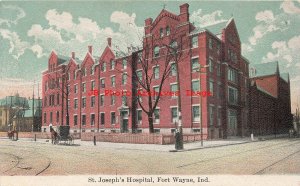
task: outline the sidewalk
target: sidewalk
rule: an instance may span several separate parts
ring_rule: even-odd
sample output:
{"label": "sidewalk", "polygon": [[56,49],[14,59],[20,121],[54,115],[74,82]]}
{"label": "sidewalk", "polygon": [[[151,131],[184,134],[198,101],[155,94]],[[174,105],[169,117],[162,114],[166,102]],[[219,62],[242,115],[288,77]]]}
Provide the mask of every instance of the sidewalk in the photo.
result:
{"label": "sidewalk", "polygon": [[[228,139],[214,140],[204,140],[203,143],[203,147],[201,146],[201,142],[199,141],[195,142],[187,143],[184,144],[184,149],[179,151],[175,151],[175,146],[174,144],[168,145],[146,144],[135,144],[121,143],[99,142],[97,141],[95,146],[93,142],[94,141],[82,141],[79,139],[74,140],[74,145],[79,146],[84,146],[92,148],[102,148],[120,150],[134,150],[147,151],[170,152],[178,152],[196,150],[207,148],[213,148],[231,145],[235,145],[259,141],[264,140],[274,139],[275,137],[274,135],[270,135],[268,136],[264,136],[254,137],[254,139],[252,142],[250,137],[240,138],[241,137],[236,137]],[[42,143],[51,143],[51,139],[37,139],[37,141],[35,142]],[[20,141],[34,142],[34,139],[28,138],[21,138]],[[276,138],[283,138],[288,137],[288,134],[280,134],[282,135],[277,135]],[[6,138],[0,138],[1,139],[5,139],[9,140]]]}

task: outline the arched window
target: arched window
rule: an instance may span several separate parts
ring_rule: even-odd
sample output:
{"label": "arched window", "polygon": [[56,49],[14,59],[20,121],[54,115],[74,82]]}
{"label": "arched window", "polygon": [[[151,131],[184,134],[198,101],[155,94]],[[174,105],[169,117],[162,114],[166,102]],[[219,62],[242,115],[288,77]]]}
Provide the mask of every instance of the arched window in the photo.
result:
{"label": "arched window", "polygon": [[157,45],[154,49],[154,57],[159,57],[159,47]]}
{"label": "arched window", "polygon": [[166,34],[167,36],[170,35],[170,27],[168,25],[166,28]]}

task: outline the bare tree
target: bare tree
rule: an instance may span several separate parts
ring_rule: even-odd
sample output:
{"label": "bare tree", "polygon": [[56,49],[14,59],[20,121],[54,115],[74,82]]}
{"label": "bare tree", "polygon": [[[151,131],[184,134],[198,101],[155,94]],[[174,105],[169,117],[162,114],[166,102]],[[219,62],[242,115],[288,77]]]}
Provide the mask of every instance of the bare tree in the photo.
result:
{"label": "bare tree", "polygon": [[[185,49],[189,42],[188,36],[184,35],[186,33],[179,30],[175,30],[170,34],[162,38],[161,38],[159,33],[153,34],[153,37],[150,39],[144,38],[142,42],[143,48],[133,47],[132,46],[128,48],[128,53],[118,50],[117,52],[125,57],[126,56],[131,56],[132,60],[129,60],[129,65],[132,71],[132,83],[133,97],[137,97],[137,103],[141,108],[148,116],[149,130],[150,133],[154,133],[154,129],[153,125],[154,121],[153,116],[155,113],[156,108],[158,104],[161,99],[162,93],[162,89],[166,80],[170,77],[170,72],[175,71],[177,75],[178,64],[182,61],[183,54],[187,51]],[[153,90],[152,88],[154,85],[154,80],[157,72],[151,67],[159,67],[159,79],[157,87],[158,90]],[[140,99],[138,98],[141,96],[147,96],[147,101],[145,106]],[[180,91],[178,86],[177,92],[172,92],[172,94],[178,94]],[[136,112],[135,108],[132,112]],[[136,71],[141,68],[141,71]],[[134,129],[135,127],[133,124],[132,126]]]}

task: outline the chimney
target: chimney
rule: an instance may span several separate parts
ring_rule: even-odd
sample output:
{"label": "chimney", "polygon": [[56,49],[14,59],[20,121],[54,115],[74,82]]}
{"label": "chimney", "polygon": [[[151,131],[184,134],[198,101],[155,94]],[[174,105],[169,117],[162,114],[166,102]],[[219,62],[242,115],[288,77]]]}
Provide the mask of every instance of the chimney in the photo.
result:
{"label": "chimney", "polygon": [[150,34],[150,30],[152,22],[153,21],[152,18],[147,18],[145,21],[145,25],[144,29],[145,31],[145,35],[146,35]]}
{"label": "chimney", "polygon": [[189,4],[187,3],[180,5],[180,15],[179,15],[181,23],[182,22],[188,22],[189,20]]}
{"label": "chimney", "polygon": [[91,55],[92,53],[92,46],[88,46],[88,50]]}
{"label": "chimney", "polygon": [[75,59],[75,52],[72,52],[72,59]]}
{"label": "chimney", "polygon": [[111,46],[111,44],[112,38],[108,37],[110,38],[107,38],[107,43],[110,48]]}

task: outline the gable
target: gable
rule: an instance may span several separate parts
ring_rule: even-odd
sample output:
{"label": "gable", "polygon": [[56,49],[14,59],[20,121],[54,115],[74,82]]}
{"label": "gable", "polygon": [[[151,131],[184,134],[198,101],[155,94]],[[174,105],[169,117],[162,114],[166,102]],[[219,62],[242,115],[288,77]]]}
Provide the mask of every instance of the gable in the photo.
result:
{"label": "gable", "polygon": [[157,16],[152,25],[152,29],[154,29],[159,22],[164,18],[166,17],[170,19],[175,20],[177,22],[179,22],[180,21],[179,16],[176,15],[164,9],[163,9],[158,16]]}
{"label": "gable", "polygon": [[233,18],[229,20],[227,24],[225,29],[226,31],[226,36],[227,40],[233,44],[233,45],[238,44],[240,44],[240,40],[239,35],[237,30],[236,25]]}
{"label": "gable", "polygon": [[110,60],[115,58],[115,56],[110,47],[107,46],[103,52],[100,58],[99,57],[99,62],[102,61],[104,61],[109,62]]}

